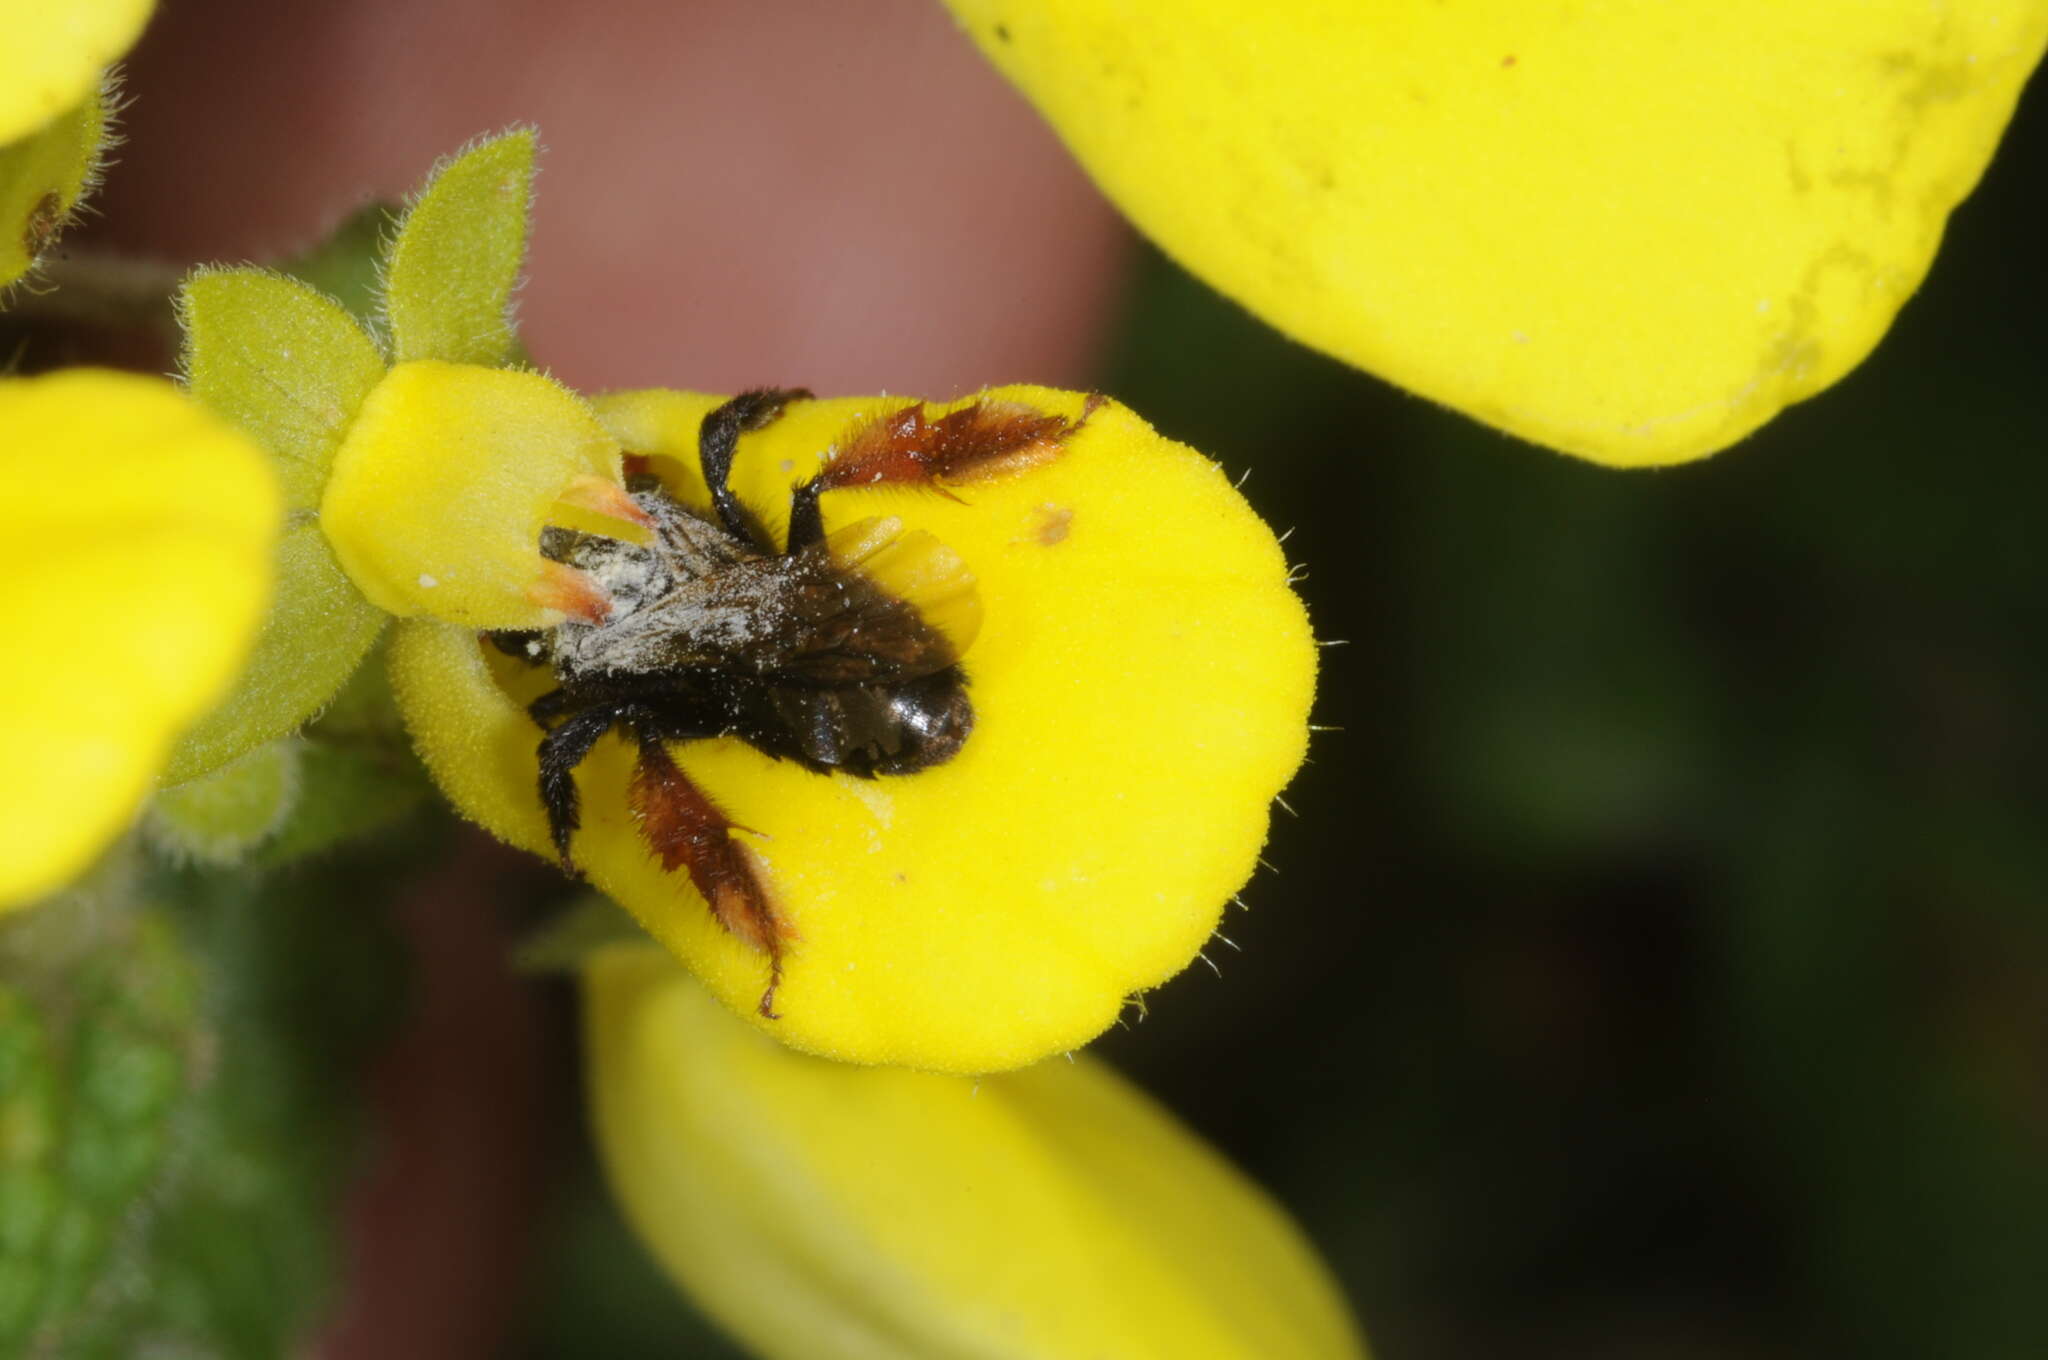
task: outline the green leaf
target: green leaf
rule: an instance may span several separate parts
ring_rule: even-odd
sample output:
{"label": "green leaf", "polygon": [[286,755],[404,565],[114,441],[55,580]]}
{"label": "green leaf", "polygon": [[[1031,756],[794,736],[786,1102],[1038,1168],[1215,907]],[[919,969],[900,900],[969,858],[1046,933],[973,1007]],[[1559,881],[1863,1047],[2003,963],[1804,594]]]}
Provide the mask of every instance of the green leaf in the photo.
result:
{"label": "green leaf", "polygon": [[403,220],[385,266],[385,306],[396,362],[429,359],[496,367],[511,360],[514,340],[509,301],[523,261],[527,237],[535,152],[535,130],[522,127],[477,143],[441,165]]}
{"label": "green leaf", "polygon": [[204,973],[217,1058],[182,1123],[183,1153],[144,1233],[137,1234],[126,1254],[127,1291],[80,1323],[71,1355],[168,1354],[267,1359],[298,1352],[304,1328],[335,1279],[336,1196],[354,1159],[360,1102],[353,1075],[390,1014],[391,942],[376,913],[359,910],[374,879],[337,873],[313,881],[239,873],[181,876],[168,887],[179,901],[172,914]]}
{"label": "green leaf", "polygon": [[204,1078],[203,1039],[196,970],[177,935],[162,915],[146,913],[124,918],[82,965],[57,978],[29,978],[0,990],[0,1353],[74,1354],[73,1331],[122,1291],[122,1249],[144,1231],[157,1198],[176,1170],[179,1126]]}
{"label": "green leaf", "polygon": [[191,391],[203,404],[234,421],[272,453],[290,508],[308,511],[318,506],[332,458],[359,406],[386,371],[375,342],[339,303],[295,279],[253,268],[197,272],[178,292],[178,312],[185,334],[183,365]]}
{"label": "green leaf", "polygon": [[105,910],[90,946],[52,966],[41,951],[12,949],[13,923],[0,933],[0,1229],[0,1357],[209,1356],[224,1360],[267,1360],[302,1350],[303,1333],[336,1276],[336,1202],[356,1154],[361,1101],[354,1075],[395,1014],[395,943],[381,914],[361,908],[391,876],[391,858],[338,863],[317,878],[286,878],[247,871],[160,874]]}
{"label": "green leaf", "polygon": [[268,617],[236,690],[183,737],[163,773],[167,785],[201,776],[262,745],[297,730],[335,695],[368,653],[389,616],[365,600],[340,567],[317,523],[306,517],[288,526],[279,543],[277,591]]}

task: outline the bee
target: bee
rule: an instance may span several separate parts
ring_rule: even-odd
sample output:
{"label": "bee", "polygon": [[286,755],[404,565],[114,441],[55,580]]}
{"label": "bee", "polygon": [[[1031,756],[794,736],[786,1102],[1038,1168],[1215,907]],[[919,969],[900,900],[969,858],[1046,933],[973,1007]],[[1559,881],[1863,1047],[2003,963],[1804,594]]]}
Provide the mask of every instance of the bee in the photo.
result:
{"label": "bee", "polygon": [[[892,484],[946,488],[1013,473],[1056,457],[1100,401],[1092,397],[1076,422],[1013,402],[983,399],[935,418],[918,402],[856,427],[829,452],[819,473],[793,489],[786,541],[777,545],[727,483],[740,437],[767,427],[806,389],[759,389],[743,393],[705,415],[697,453],[713,512],[707,517],[679,502],[635,459],[629,459],[625,494],[651,538],[647,545],[551,526],[540,543],[544,557],[582,571],[595,587],[592,606],[545,632],[489,634],[500,650],[551,669],[555,686],[527,707],[543,734],[538,743],[539,793],[556,851],[570,872],[581,809],[573,773],[604,734],[618,728],[638,752],[627,797],[644,839],[666,871],[685,870],[721,925],[768,955],[770,978],[757,1010],[771,1020],[788,932],[758,865],[731,822],[675,762],[671,745],[729,735],[821,775],[836,771],[863,778],[911,775],[952,760],[974,730],[974,711],[960,657],[980,619],[972,575],[959,558],[930,535],[880,516],[825,534],[819,498],[835,490]],[[863,563],[915,563],[916,601],[885,589]]]}

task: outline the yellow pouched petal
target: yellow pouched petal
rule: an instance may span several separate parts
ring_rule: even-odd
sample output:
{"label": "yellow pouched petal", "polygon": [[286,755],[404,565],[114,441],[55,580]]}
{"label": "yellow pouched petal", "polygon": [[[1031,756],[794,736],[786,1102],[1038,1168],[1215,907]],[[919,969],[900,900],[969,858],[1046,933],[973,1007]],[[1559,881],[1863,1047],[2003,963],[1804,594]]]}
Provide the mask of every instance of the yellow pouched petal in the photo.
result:
{"label": "yellow pouched petal", "polygon": [[1929,267],[1948,214],[1975,184],[2048,37],[2043,0],[1975,0],[1939,5],[1893,0],[1709,0],[1592,6],[1548,0],[1421,5],[1399,0],[1280,0],[1251,12],[1228,0],[948,0],[986,53],[1033,100],[1113,200],[1181,263],[1292,336],[1522,437],[1609,465],[1678,463],[1716,451],[1843,376],[1874,346]]}
{"label": "yellow pouched petal", "polygon": [[150,0],[0,0],[0,144],[19,138],[85,100],[99,84],[103,71],[135,42],[154,7]]}
{"label": "yellow pouched petal", "polygon": [[[951,600],[970,578],[979,614],[948,606],[947,624],[972,640],[961,657],[974,726],[956,755],[931,767],[867,780],[772,758],[736,736],[671,744],[676,765],[738,829],[731,836],[759,872],[786,938],[774,1019],[755,1013],[770,974],[761,941],[721,925],[685,873],[661,867],[631,807],[634,750],[618,734],[603,738],[580,768],[579,866],[697,972],[724,1002],[788,1044],[842,1060],[965,1072],[1013,1068],[1085,1043],[1111,1024],[1130,994],[1163,982],[1194,959],[1257,861],[1272,800],[1303,759],[1315,645],[1278,543],[1214,464],[1110,402],[1090,411],[1054,459],[952,489],[849,487],[822,498],[827,538],[872,517],[893,517],[957,555],[962,570],[935,571],[936,551],[917,551],[914,576]],[[421,622],[399,628],[390,653],[401,707],[428,767],[464,813],[513,844],[553,854],[536,788],[539,729],[523,707],[555,684],[550,670],[507,657],[462,628]],[[793,492],[862,421],[902,409],[901,398],[795,402],[770,429],[741,437],[731,486],[780,542]],[[650,456],[682,503],[711,514],[695,462],[697,426],[718,397],[642,392],[599,400],[599,411],[630,452]],[[986,402],[1082,421],[1082,395],[1021,386],[983,394]]]}
{"label": "yellow pouched petal", "polygon": [[1259,1190],[1111,1070],[1085,1057],[981,1079],[837,1065],[790,1053],[735,1022],[660,953],[617,946],[594,957],[584,975],[592,1111],[607,1171],[626,1213],[657,1258],[711,1315],[762,1357],[814,1360],[891,1355],[1196,1360],[1336,1360],[1365,1354],[1345,1307],[1301,1234]]}
{"label": "yellow pouched petal", "polygon": [[396,365],[362,402],[333,461],[321,507],[321,524],[347,574],[371,601],[396,616],[428,615],[476,628],[533,628],[557,623],[577,606],[577,576],[540,556],[540,533],[561,498],[590,483],[617,487],[621,450],[581,399],[538,373],[421,360]]}
{"label": "yellow pouched petal", "polygon": [[73,878],[130,821],[178,733],[228,689],[246,655],[267,601],[281,502],[266,459],[251,443],[162,381],[112,373],[80,371],[33,380],[0,382],[0,628],[13,657],[0,704],[0,908],[33,900]]}

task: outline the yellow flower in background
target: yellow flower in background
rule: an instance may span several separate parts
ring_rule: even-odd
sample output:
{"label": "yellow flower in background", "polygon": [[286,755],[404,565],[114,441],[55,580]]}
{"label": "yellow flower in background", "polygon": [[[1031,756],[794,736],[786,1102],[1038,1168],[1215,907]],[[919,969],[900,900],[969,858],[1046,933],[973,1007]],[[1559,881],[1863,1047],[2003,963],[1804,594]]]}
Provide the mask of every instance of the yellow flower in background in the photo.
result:
{"label": "yellow flower in background", "polygon": [[154,8],[151,0],[0,0],[0,112],[0,144],[16,140],[84,101],[97,88],[103,71],[133,45]]}
{"label": "yellow flower in background", "polygon": [[1843,376],[1872,349],[1928,270],[1949,213],[1976,183],[2048,38],[2048,5],[2039,0],[1714,0],[1588,5],[1557,0],[1485,0],[1434,6],[1399,0],[1280,0],[1251,12],[1226,0],[948,0],[981,48],[1037,105],[1112,200],[1181,263],[1292,336],[1524,438],[1614,466],[1672,463],[1709,455]]}
{"label": "yellow flower in background", "polygon": [[280,498],[266,460],[252,444],[160,379],[77,369],[59,376],[0,382],[0,626],[13,660],[0,687],[0,909],[34,900],[74,878],[130,822],[178,734],[223,694],[240,670],[269,595],[271,550],[279,528]]}
{"label": "yellow flower in background", "polygon": [[[1023,470],[951,488],[845,485],[820,501],[829,544],[878,530],[887,544],[929,543],[891,574],[883,551],[859,565],[942,627],[958,628],[973,730],[947,761],[869,780],[777,759],[737,735],[666,743],[670,759],[728,823],[702,835],[755,865],[775,919],[751,922],[709,902],[690,871],[656,857],[633,743],[607,735],[576,773],[583,819],[571,845],[579,867],[691,967],[729,1007],[792,1046],[842,1060],[967,1073],[1012,1068],[1085,1044],[1112,1023],[1130,995],[1165,981],[1193,960],[1257,861],[1273,799],[1303,759],[1315,670],[1313,638],[1277,541],[1211,461],[1155,433],[1125,408],[1073,393],[1015,386],[974,399],[1071,423],[1057,454]],[[460,810],[509,842],[551,856],[550,826],[537,793],[541,731],[526,706],[558,685],[550,668],[504,654],[464,622],[404,621],[392,637],[391,666],[401,709],[429,769]],[[901,397],[792,402],[773,425],[740,438],[730,484],[776,542],[784,542],[793,494],[854,433],[905,407]],[[719,397],[648,391],[600,398],[597,409],[629,453],[647,460],[694,515],[714,515],[698,466],[698,427]],[[410,541],[414,513],[396,499],[380,509],[389,543]]]}
{"label": "yellow flower in background", "polygon": [[979,1079],[831,1064],[790,1052],[733,1020],[663,954],[628,945],[594,955],[584,974],[591,1101],[601,1155],[625,1212],[657,1258],[711,1315],[762,1357],[815,1360],[892,1355],[1195,1360],[1340,1360],[1365,1354],[1354,1324],[1309,1244],[1262,1192],[1108,1068],[1085,1057]]}
{"label": "yellow flower in background", "polygon": [[105,146],[108,111],[103,85],[106,69],[134,43],[153,8],[149,0],[0,0],[0,288],[22,277],[71,216],[94,179]]}

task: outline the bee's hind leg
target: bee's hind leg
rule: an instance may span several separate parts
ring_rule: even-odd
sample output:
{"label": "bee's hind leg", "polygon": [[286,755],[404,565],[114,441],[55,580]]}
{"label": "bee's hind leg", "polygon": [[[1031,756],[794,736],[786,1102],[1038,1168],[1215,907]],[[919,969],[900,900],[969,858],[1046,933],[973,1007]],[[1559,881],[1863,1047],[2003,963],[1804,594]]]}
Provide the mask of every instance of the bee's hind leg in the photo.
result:
{"label": "bee's hind leg", "polygon": [[794,935],[775,906],[760,865],[746,843],[731,836],[737,825],[678,767],[665,742],[710,734],[679,729],[672,713],[635,726],[640,752],[628,797],[643,837],[668,872],[684,869],[721,926],[767,956],[770,978],[756,1008],[765,1019],[779,1018],[773,1002],[782,979],[784,942]]}

